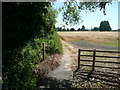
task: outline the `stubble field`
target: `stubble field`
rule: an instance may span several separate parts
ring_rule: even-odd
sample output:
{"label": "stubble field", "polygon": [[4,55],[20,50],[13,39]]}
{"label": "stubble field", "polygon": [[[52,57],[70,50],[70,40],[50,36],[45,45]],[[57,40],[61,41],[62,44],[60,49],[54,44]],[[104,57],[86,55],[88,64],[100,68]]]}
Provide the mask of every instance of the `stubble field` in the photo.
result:
{"label": "stubble field", "polygon": [[75,32],[58,32],[59,36],[60,34],[61,39],[63,39],[65,41],[72,43],[72,44],[81,48],[87,49],[91,48],[92,50],[93,48],[100,49],[114,50],[118,50],[118,41],[120,40],[119,33],[120,32],[103,32],[95,31],[97,32],[91,31],[77,31]]}

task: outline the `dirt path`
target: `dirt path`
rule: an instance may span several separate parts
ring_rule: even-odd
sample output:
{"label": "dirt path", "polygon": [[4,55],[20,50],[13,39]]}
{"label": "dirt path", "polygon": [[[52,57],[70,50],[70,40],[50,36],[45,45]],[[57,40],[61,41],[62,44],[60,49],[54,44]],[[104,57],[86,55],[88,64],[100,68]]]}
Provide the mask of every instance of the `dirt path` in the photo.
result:
{"label": "dirt path", "polygon": [[72,72],[71,66],[74,61],[75,57],[75,54],[71,52],[76,49],[68,43],[62,40],[61,40],[63,48],[64,53],[62,58],[61,61],[60,66],[56,69],[50,72],[50,74],[49,72],[47,76],[50,77],[57,78],[55,79],[64,80],[62,79],[67,80],[68,80],[72,79],[73,75],[73,70]]}
{"label": "dirt path", "polygon": [[38,81],[39,84],[36,88],[36,90],[39,90],[41,88],[72,88],[72,84],[73,76],[72,66],[74,65],[73,63],[77,57],[75,51],[77,51],[77,48],[75,48],[70,44],[62,40],[61,41],[63,48],[63,53],[64,51],[62,58],[60,59],[60,63],[58,67],[52,71],[49,72],[46,77],[42,80]]}

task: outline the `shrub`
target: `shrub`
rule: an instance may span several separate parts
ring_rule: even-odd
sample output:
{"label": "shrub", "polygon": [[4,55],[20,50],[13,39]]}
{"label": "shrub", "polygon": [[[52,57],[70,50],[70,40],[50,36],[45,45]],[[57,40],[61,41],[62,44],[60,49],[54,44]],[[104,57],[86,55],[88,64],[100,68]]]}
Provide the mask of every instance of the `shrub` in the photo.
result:
{"label": "shrub", "polygon": [[[3,83],[4,90],[6,86],[8,90],[9,89],[16,89],[20,90],[25,89],[33,89],[36,85],[36,83],[37,79],[35,74],[33,74],[33,70],[36,64],[37,63],[41,61],[42,61],[42,43],[45,42],[46,46],[46,55],[49,54],[56,54],[54,53],[62,54],[62,48],[59,37],[56,32],[50,35],[46,38],[42,39],[43,38],[35,38],[26,43],[25,47],[17,49],[17,50],[12,53],[8,55],[8,58],[10,59],[9,62],[10,60],[9,64],[11,64],[7,66],[6,70],[3,70],[8,73],[3,73],[4,75],[4,85]],[[9,57],[9,56],[13,56],[11,57]]]}
{"label": "shrub", "polygon": [[54,53],[62,54],[63,53],[62,48],[62,46],[58,35],[55,31],[54,34],[50,36],[49,37],[49,38],[46,43],[47,43],[46,49],[46,53],[49,54],[56,54]]}

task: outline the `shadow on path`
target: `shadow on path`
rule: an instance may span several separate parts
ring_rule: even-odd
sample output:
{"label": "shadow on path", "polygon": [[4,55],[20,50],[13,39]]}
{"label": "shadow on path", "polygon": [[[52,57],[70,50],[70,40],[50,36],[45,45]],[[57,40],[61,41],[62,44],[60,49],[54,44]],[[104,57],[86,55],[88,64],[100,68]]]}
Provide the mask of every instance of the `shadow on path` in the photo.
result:
{"label": "shadow on path", "polygon": [[86,81],[91,83],[91,86],[93,83],[93,87],[96,83],[98,87],[98,83],[99,83],[99,87],[103,87],[108,88],[110,87],[115,88],[120,88],[120,74],[118,73],[111,72],[105,71],[96,70],[92,72],[91,70],[86,68],[87,69],[83,68],[85,69],[80,69],[73,73],[75,74],[73,76],[75,77],[72,79],[76,80],[77,83],[80,83],[81,86],[86,87],[85,83]]}
{"label": "shadow on path", "polygon": [[44,79],[39,81],[38,83],[40,84],[37,86],[40,86],[35,89],[37,90],[41,88],[72,88],[71,85],[72,87],[72,83],[68,80],[59,80],[54,78],[48,77],[44,78]]}

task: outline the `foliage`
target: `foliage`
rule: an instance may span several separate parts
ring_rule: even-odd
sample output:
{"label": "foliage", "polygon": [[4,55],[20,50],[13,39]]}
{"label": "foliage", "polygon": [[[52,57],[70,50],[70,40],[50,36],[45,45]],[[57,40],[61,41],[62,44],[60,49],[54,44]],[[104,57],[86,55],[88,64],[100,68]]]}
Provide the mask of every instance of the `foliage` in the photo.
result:
{"label": "foliage", "polygon": [[101,31],[111,31],[112,30],[108,21],[101,21],[99,29]]}
{"label": "foliage", "polygon": [[59,54],[63,54],[62,47],[59,36],[58,35],[55,31],[54,34],[49,36],[49,37],[46,42],[47,46],[46,47],[46,53],[49,54],[53,54],[58,53]]}
{"label": "foliage", "polygon": [[[28,2],[22,3],[17,2],[11,3],[6,3],[6,2],[2,4],[3,8],[3,31],[2,35],[3,41],[3,50],[2,48],[3,56],[2,55],[3,62],[2,66],[3,76],[3,89],[15,89],[19,90],[26,89],[33,89],[36,84],[36,75],[33,74],[33,69],[36,63],[37,63],[42,60],[42,48],[41,44],[44,42],[46,42],[47,46],[46,51],[49,51],[45,54],[52,54],[53,52],[50,53],[50,50],[54,50],[56,54],[57,53],[61,53],[62,51],[60,44],[61,45],[57,37],[57,35],[56,33],[54,37],[54,26],[56,21],[55,19],[56,15],[56,11],[50,6],[50,3],[46,2],[34,3]],[[50,39],[50,44],[49,42]]]}
{"label": "foliage", "polygon": [[72,25],[79,24],[77,23],[82,22],[81,12],[83,11],[87,11],[88,13],[88,11],[93,12],[98,8],[100,8],[101,11],[103,8],[103,14],[106,15],[105,11],[105,7],[107,3],[109,4],[111,1],[112,0],[108,0],[108,2],[103,2],[101,1],[103,0],[99,0],[102,2],[98,2],[97,0],[92,0],[92,2],[90,1],[84,2],[87,0],[83,0],[83,2],[80,2],[80,0],[79,1],[73,0],[70,1],[72,2],[64,2],[64,5],[61,7],[60,7],[59,11],[62,12],[63,16],[63,23],[64,21],[66,25],[70,25],[68,24]]}
{"label": "foliage", "polygon": [[110,26],[109,21],[101,21],[100,26],[101,27],[95,27],[92,29],[91,27],[91,30],[87,29],[85,29],[85,24],[84,26],[83,24],[81,29],[79,28],[76,30],[74,28],[68,29],[69,28],[65,29],[62,29],[62,27],[59,28],[58,26],[56,29],[56,31],[116,31],[120,31],[120,29],[116,30],[112,30]]}
{"label": "foliage", "polygon": [[[48,10],[49,9],[45,8],[49,6],[49,3],[3,3],[3,33],[3,39],[4,39],[3,41],[8,43],[10,44],[9,48],[11,49],[12,48],[17,48],[20,46],[18,45],[23,45],[23,43],[29,40],[37,35],[40,35],[38,36],[43,37],[45,33],[42,33],[45,31],[50,32],[46,30],[48,30],[49,29],[45,26],[46,24],[46,22],[44,22],[45,17],[46,19],[46,15],[48,11]],[[3,45],[4,46],[8,48],[7,46]],[[3,44],[5,44],[4,42]]]}
{"label": "foliage", "polygon": [[94,31],[99,31],[99,28],[97,27],[95,27],[91,30]]}
{"label": "foliage", "polygon": [[79,27],[77,31],[81,31],[81,29]]}
{"label": "foliage", "polygon": [[83,24],[81,30],[84,31],[85,30],[85,26]]}
{"label": "foliage", "polygon": [[58,28],[60,27],[55,28],[56,31],[63,31],[62,27]]}
{"label": "foliage", "polygon": [[[58,36],[57,33],[52,34],[54,35],[49,35],[49,38],[43,38],[45,39],[40,38],[36,38],[27,42],[27,45],[20,50],[17,50],[18,53],[16,55],[16,51],[13,56],[16,56],[12,58],[10,58],[15,60],[13,63],[12,59],[10,64],[15,63],[14,65],[9,66],[10,72],[7,72],[8,75],[5,76],[7,76],[5,80],[4,85],[8,85],[9,88],[23,89],[27,88],[25,89],[31,89],[35,87],[36,83],[36,75],[35,75],[32,73],[33,71],[34,66],[35,68],[35,64],[41,61],[42,61],[42,43],[45,42],[46,48],[45,47],[46,53],[45,55],[49,54],[53,54],[57,53],[60,54],[64,53],[62,51],[62,47]],[[8,78],[10,79],[7,79]]]}
{"label": "foliage", "polygon": [[71,28],[70,31],[77,31],[73,28]]}
{"label": "foliage", "polygon": [[[81,12],[79,11],[78,10],[76,6],[73,2],[64,2],[64,6],[60,9],[63,10],[63,19],[64,17],[63,22],[65,22],[66,25],[73,23],[73,24],[77,24],[78,20],[81,18],[79,14]],[[75,18],[70,18],[73,17]],[[69,22],[68,23],[68,21],[69,21]]]}
{"label": "foliage", "polygon": [[70,31],[70,29],[68,27],[66,31]]}

